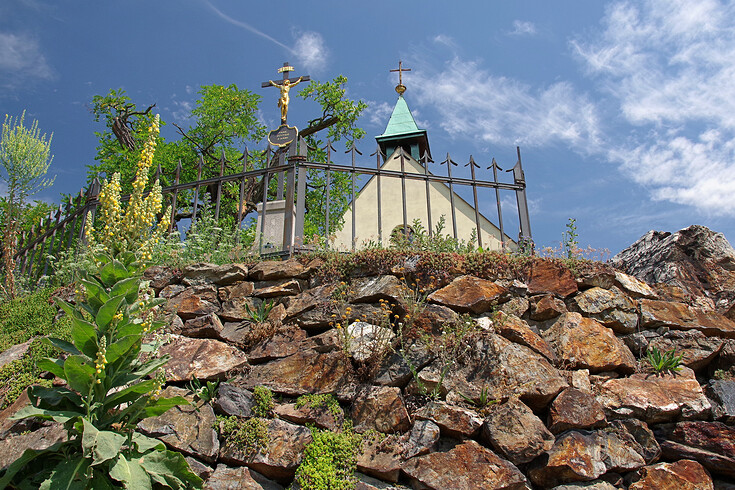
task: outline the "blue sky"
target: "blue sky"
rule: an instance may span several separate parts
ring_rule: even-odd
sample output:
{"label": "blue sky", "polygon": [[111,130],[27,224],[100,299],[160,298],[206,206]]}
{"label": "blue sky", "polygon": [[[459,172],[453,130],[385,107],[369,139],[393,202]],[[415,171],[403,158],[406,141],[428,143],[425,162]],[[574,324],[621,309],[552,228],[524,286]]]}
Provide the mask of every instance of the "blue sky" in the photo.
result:
{"label": "blue sky", "polygon": [[[39,197],[53,202],[61,192],[76,192],[85,183],[86,165],[93,162],[96,144],[94,132],[103,128],[90,114],[91,97],[121,87],[142,107],[155,102],[163,120],[184,124],[201,85],[233,83],[263,95],[262,118],[271,127],[278,126],[277,90],[259,88],[286,61],[314,79],[328,80],[341,73],[349,78],[349,95],[371,105],[360,122],[369,139],[360,146],[367,155],[374,149],[374,136],[382,134],[395,101],[396,75],[388,72],[401,60],[413,71],[405,74],[406,99],[420,127],[427,129],[433,155],[438,161],[448,153],[462,165],[472,156],[484,167],[494,158],[507,169],[515,162],[515,146],[520,145],[526,175],[534,240],[541,246],[558,246],[567,218],[576,217],[580,244],[617,253],[649,230],[675,231],[691,224],[704,224],[735,241],[735,3],[712,0],[622,1],[496,1],[254,2],[235,0],[133,0],[113,2],[57,0],[1,0],[0,5],[0,114],[18,115],[25,109],[53,137],[51,174],[57,175],[56,184]],[[289,122],[298,126],[314,116],[314,107],[296,100],[289,111]],[[162,133],[174,139],[171,124]]]}

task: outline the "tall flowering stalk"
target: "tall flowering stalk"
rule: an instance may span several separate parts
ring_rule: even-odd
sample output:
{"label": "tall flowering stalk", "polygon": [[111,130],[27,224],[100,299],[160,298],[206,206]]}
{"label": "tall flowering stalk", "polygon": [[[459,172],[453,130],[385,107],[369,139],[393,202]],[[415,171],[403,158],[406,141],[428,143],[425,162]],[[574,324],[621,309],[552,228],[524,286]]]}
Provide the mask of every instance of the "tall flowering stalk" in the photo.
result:
{"label": "tall flowering stalk", "polygon": [[29,449],[0,475],[0,487],[37,488],[200,488],[203,481],[190,470],[182,454],[167,450],[163,443],[136,432],[140,419],[161,414],[174,406],[188,403],[183,397],[164,398],[160,396],[165,379],[162,368],[169,358],[140,355],[154,349],[143,341],[146,334],[164,326],[164,322],[156,319],[155,311],[164,300],[150,297],[147,285],[140,280],[153,245],[168,226],[168,211],[154,229],[155,218],[161,207],[161,188],[157,181],[148,194],[144,192],[155,148],[158,123],[157,116],[149,128],[149,137],[139,161],[133,192],[124,211],[120,201],[120,177],[116,173],[103,187],[100,197],[99,229],[90,226],[84,231],[91,245],[97,270],[82,274],[75,306],[56,297],[57,304],[70,316],[72,325],[71,342],[55,339],[47,339],[53,346],[67,353],[64,359],[41,359],[37,366],[66,381],[66,387],[30,387],[28,395],[32,405],[19,411],[15,418],[37,417],[63,423],[69,434],[68,440],[41,451]]}

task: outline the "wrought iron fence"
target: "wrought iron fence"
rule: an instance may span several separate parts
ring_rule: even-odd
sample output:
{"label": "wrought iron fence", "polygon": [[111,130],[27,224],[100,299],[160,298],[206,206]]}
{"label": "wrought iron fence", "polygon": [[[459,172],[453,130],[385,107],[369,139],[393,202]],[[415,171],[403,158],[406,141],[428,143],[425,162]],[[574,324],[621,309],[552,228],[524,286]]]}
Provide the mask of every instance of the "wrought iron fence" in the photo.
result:
{"label": "wrought iron fence", "polygon": [[[418,162],[400,148],[386,159],[379,149],[369,156],[377,158],[375,167],[358,165],[356,160],[363,155],[354,145],[344,153],[349,154],[349,164],[334,163],[335,150],[328,142],[325,162],[308,161],[308,144],[301,138],[286,147],[273,152],[268,148],[265,153],[266,168],[252,169],[256,161],[263,161],[245,151],[241,158],[242,172],[225,175],[225,156],[220,158],[218,175],[202,179],[204,162],[201,156],[197,165],[197,180],[180,183],[182,165],[179,161],[172,184],[162,187],[163,200],[171,205],[171,232],[189,218],[191,225],[196,223],[204,203],[203,188],[207,191],[216,221],[220,218],[224,185],[228,183],[239,185],[239,200],[234,221],[241,226],[254,207],[257,215],[256,240],[252,252],[258,254],[288,256],[313,248],[304,234],[305,219],[308,215],[306,196],[308,186],[318,177],[325,181],[320,246],[348,251],[360,246],[360,240],[378,242],[385,245],[397,219],[404,232],[408,231],[415,219],[422,221],[429,234],[439,219],[438,212],[447,209],[453,238],[460,240],[462,220],[474,222],[478,247],[493,248],[491,241],[500,248],[515,247],[520,241],[531,241],[525,179],[518,148],[517,160],[512,168],[512,182],[501,182],[498,178],[499,167],[495,160],[484,171],[492,171],[492,180],[478,178],[478,170],[483,170],[471,156],[465,167],[469,167],[469,176],[457,176],[458,165],[448,154],[443,162],[436,163],[426,153]],[[70,199],[29,231],[19,237],[15,257],[17,270],[32,283],[51,272],[51,258],[63,250],[74,250],[83,240],[86,220],[94,215],[99,202],[100,181],[98,177],[74,199]],[[505,232],[500,191],[512,191],[516,198],[518,239],[510,238]],[[337,174],[349,176],[349,203],[340,216],[335,216],[331,204],[332,182]],[[478,198],[478,191],[494,189],[498,226],[490,229],[483,208],[493,208],[491,200]],[[434,174],[430,169],[445,168],[446,175]],[[335,224],[343,221],[347,229],[337,230]],[[154,178],[161,176],[160,166]],[[392,215],[393,223],[386,217]]]}

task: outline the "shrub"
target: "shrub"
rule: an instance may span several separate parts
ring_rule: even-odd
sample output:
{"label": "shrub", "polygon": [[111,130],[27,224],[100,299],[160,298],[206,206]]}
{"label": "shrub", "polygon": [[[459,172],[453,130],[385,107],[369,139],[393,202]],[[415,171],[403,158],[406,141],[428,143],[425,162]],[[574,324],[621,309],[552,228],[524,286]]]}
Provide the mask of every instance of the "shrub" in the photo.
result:
{"label": "shrub", "polygon": [[266,421],[264,419],[255,417],[245,420],[235,416],[219,418],[219,429],[221,437],[241,451],[247,456],[251,456],[268,448],[269,434]]}
{"label": "shrub", "polygon": [[356,485],[354,474],[357,467],[357,457],[360,446],[361,437],[348,426],[340,432],[312,429],[312,442],[305,448],[302,461],[296,473],[296,480],[303,490],[341,490],[354,489]]}
{"label": "shrub", "polygon": [[268,387],[258,385],[253,390],[255,402],[253,409],[254,416],[265,418],[270,416],[275,405],[272,392]]}

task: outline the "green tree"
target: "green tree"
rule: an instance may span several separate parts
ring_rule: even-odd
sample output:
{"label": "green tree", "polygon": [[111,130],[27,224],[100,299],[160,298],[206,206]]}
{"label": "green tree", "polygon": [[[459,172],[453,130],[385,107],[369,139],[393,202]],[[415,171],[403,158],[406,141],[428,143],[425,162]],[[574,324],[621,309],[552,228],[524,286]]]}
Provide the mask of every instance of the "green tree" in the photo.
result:
{"label": "green tree", "polygon": [[35,119],[29,128],[25,124],[25,110],[20,117],[15,119],[6,114],[0,137],[0,165],[3,170],[0,176],[7,186],[3,248],[3,256],[5,272],[5,292],[11,297],[15,296],[14,258],[16,241],[18,233],[18,223],[27,198],[53,184],[54,178],[45,178],[53,158],[50,152],[52,135],[41,134]]}
{"label": "green tree", "polygon": [[[204,86],[197,92],[200,96],[188,119],[193,123],[187,128],[174,124],[180,139],[168,142],[159,137],[154,166],[161,166],[164,184],[172,184],[178,162],[182,161],[181,182],[192,181],[197,177],[196,163],[201,156],[203,163],[202,179],[219,174],[221,156],[225,158],[225,174],[242,171],[241,156],[245,146],[256,147],[261,145],[267,131],[257,116],[261,96],[233,85],[226,86],[217,85]],[[109,175],[120,171],[124,194],[130,190],[125,183],[132,181],[137,148],[142,144],[153,104],[145,110],[139,110],[122,89],[112,90],[105,96],[94,96],[93,112],[96,121],[104,121],[108,128],[96,133],[100,141],[96,157],[97,163],[89,167],[89,181],[101,171]],[[365,135],[364,131],[356,126],[357,119],[367,106],[363,101],[355,102],[346,97],[346,77],[339,76],[329,83],[313,82],[299,93],[302,98],[318,102],[322,114],[311,121],[301,133],[312,148],[324,146],[324,142],[317,138],[317,132],[327,129],[327,138],[332,141],[360,139]],[[306,232],[323,234],[325,177],[312,172],[306,198],[307,207]],[[332,173],[330,206],[333,224],[329,227],[333,231],[349,201],[349,175]],[[239,185],[233,184],[223,188],[221,215],[234,224],[239,198]],[[245,189],[246,212],[252,211],[262,198],[262,182],[251,181]],[[251,161],[249,169],[262,168],[266,165],[262,151],[250,151]],[[309,158],[315,161],[326,161],[326,154],[322,149],[310,150]],[[210,200],[216,200],[217,186],[213,185],[207,191]],[[177,217],[186,217],[185,211]]]}

